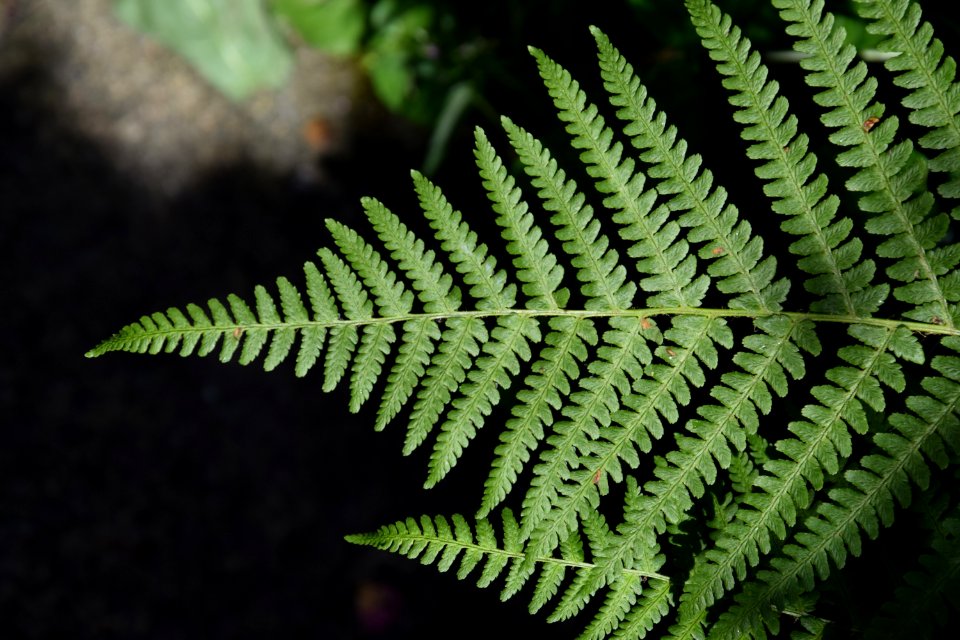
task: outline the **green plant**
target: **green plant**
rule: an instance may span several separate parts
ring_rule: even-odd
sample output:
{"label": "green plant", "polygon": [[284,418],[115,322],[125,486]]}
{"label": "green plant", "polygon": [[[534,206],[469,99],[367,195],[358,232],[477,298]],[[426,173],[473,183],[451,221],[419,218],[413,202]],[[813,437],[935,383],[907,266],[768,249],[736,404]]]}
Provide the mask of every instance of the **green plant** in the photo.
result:
{"label": "green plant", "polygon": [[[376,95],[390,109],[418,121],[432,120],[440,109],[446,91],[436,86],[445,82],[444,66],[431,51],[439,46],[434,40],[441,30],[435,27],[442,16],[428,1],[415,2],[348,0],[116,0],[116,14],[127,24],[158,39],[186,58],[212,85],[232,99],[241,100],[259,90],[276,88],[286,83],[294,62],[288,40],[295,39],[332,55],[361,57]],[[463,76],[463,68],[475,61],[473,54],[459,56],[457,73]]]}
{"label": "green plant", "polygon": [[242,99],[259,89],[279,87],[286,81],[292,67],[292,56],[261,0],[116,0],[116,13],[127,24],[158,39],[188,60],[212,85],[232,99]]}
{"label": "green plant", "polygon": [[[821,0],[771,0],[792,37],[826,132],[821,145],[836,156],[839,178],[829,182],[810,146],[822,132],[790,112],[787,99],[741,31],[709,0],[686,0],[692,23],[720,73],[767,202],[752,203],[748,222],[658,109],[631,67],[601,32],[595,30],[604,89],[622,127],[611,127],[567,71],[539,50],[531,50],[567,133],[594,188],[579,186],[535,137],[509,119],[502,120],[509,144],[539,200],[534,208],[484,132],[476,131],[476,161],[504,243],[485,245],[435,185],[416,172],[413,185],[438,245],[433,250],[378,200],[362,201],[379,248],[337,221],[327,222],[334,244],[305,266],[306,296],[286,278],[277,279],[280,306],[264,286],[255,288],[253,308],[236,295],[144,317],[90,351],[218,353],[222,361],[254,362],[266,350],[264,365],[270,371],[294,354],[296,376],[322,365],[326,391],[348,380],[351,412],[377,397],[376,430],[403,415],[408,421],[405,454],[434,437],[426,484],[432,487],[449,473],[482,427],[502,429],[476,516],[412,518],[348,540],[403,554],[465,577],[477,569],[482,587],[505,575],[504,599],[533,581],[532,611],[554,602],[551,620],[590,611],[585,637],[641,637],[652,630],[676,638],[788,635],[820,638],[833,623],[841,637],[860,630],[838,580],[858,567],[850,557],[873,553],[891,571],[911,569],[886,609],[866,597],[878,636],[906,623],[913,637],[941,625],[960,595],[960,502],[955,491],[960,393],[960,244],[950,243],[952,220],[960,219],[960,91],[953,64],[914,1],[858,0],[855,7],[889,56],[884,73],[861,62]],[[875,97],[882,74],[904,93],[899,105],[887,107]],[[898,515],[891,549],[873,541]],[[495,253],[511,260],[512,271],[497,264]],[[770,250],[789,237],[789,252]]]}

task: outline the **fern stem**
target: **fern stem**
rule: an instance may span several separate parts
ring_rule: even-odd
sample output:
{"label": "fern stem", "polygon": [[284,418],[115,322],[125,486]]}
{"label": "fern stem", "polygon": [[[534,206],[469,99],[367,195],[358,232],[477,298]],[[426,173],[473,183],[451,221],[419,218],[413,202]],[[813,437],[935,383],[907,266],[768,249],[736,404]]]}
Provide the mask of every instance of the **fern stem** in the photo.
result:
{"label": "fern stem", "polygon": [[574,309],[552,310],[526,309],[501,309],[478,311],[461,310],[438,313],[413,313],[390,317],[373,317],[365,320],[340,318],[330,321],[221,323],[205,326],[144,328],[138,323],[132,324],[87,352],[85,357],[92,358],[114,351],[145,351],[151,341],[170,341],[197,335],[222,334],[226,340],[241,340],[246,330],[276,331],[285,329],[308,330],[342,328],[361,328],[369,325],[402,323],[411,320],[430,320],[441,322],[455,318],[496,318],[513,315],[521,317],[562,317],[596,319],[620,317],[644,319],[662,316],[695,316],[711,318],[747,318],[755,320],[783,315],[796,323],[805,320],[817,323],[872,326],[889,329],[902,327],[914,333],[934,335],[960,336],[960,328],[940,324],[896,319],[872,318],[821,313],[787,312],[766,312],[744,309],[693,308],[682,307],[678,308],[657,307],[636,309]]}

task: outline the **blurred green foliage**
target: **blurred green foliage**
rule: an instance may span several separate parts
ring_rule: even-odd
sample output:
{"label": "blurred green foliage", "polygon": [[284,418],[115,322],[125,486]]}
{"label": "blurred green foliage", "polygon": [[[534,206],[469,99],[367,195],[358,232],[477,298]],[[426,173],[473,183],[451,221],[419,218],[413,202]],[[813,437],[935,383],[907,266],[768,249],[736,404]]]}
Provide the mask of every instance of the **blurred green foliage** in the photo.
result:
{"label": "blurred green foliage", "polygon": [[271,0],[270,7],[276,16],[298,34],[307,44],[335,55],[350,55],[359,51],[366,28],[367,8],[363,0]]}
{"label": "blurred green foliage", "polygon": [[292,55],[262,0],[117,0],[116,11],[120,18],[135,28],[166,44],[188,60],[216,87],[231,98],[240,99],[259,89],[278,87],[286,81],[292,66]]}
{"label": "blurred green foliage", "polygon": [[[297,40],[331,54],[358,56],[369,75],[376,95],[390,109],[419,122],[429,122],[440,110],[443,99],[426,98],[422,86],[443,75],[436,36],[451,29],[440,27],[436,2],[395,0],[116,0],[116,12],[126,23],[162,42],[188,59],[209,82],[231,98],[241,100],[258,90],[275,88],[286,82],[292,63],[290,40]],[[443,60],[444,69],[449,68],[450,60]],[[451,28],[452,20],[443,21]]]}
{"label": "blurred green foliage", "polygon": [[[389,110],[426,127],[430,134],[424,171],[430,173],[442,162],[444,149],[466,111],[474,107],[493,114],[501,109],[486,103],[498,88],[515,97],[527,89],[514,78],[525,57],[524,44],[546,45],[545,39],[563,40],[565,30],[597,19],[607,23],[607,28],[622,28],[652,63],[645,78],[655,85],[660,74],[675,79],[678,64],[689,69],[698,65],[699,37],[688,25],[683,3],[678,0],[611,0],[586,5],[579,0],[535,0],[474,3],[433,0],[116,0],[117,12],[127,23],[163,42],[186,57],[215,87],[238,101],[259,90],[278,87],[286,81],[292,66],[292,45],[302,43],[331,54],[355,57],[365,69],[375,95]],[[767,0],[730,0],[728,5],[758,47],[776,49],[782,35],[775,12]],[[839,6],[834,9],[848,31],[849,40],[863,50],[876,43],[853,13]]]}

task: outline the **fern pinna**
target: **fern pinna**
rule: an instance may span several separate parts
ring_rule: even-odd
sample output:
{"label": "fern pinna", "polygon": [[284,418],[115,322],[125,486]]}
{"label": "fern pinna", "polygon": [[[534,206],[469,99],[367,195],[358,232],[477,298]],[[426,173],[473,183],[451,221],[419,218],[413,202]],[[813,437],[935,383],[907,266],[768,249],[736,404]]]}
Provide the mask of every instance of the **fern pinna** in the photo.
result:
{"label": "fern pinna", "polygon": [[[305,288],[278,278],[276,294],[257,286],[252,305],[236,296],[148,315],[91,350],[210,355],[247,364],[262,357],[267,371],[293,357],[298,377],[322,366],[324,390],[349,385],[351,412],[375,402],[377,430],[401,418],[407,422],[404,454],[430,443],[427,487],[448,475],[483,426],[500,433],[476,514],[412,518],[347,539],[409,556],[488,585],[501,578],[504,599],[531,585],[531,612],[549,606],[551,621],[587,613],[586,638],[778,636],[818,637],[837,624],[835,608],[814,609],[811,596],[911,505],[917,489],[940,491],[952,525],[915,540],[918,561],[935,576],[945,608],[958,600],[956,503],[946,472],[960,450],[957,409],[960,398],[960,246],[951,242],[960,171],[960,92],[954,64],[913,1],[859,0],[853,4],[870,32],[881,35],[886,70],[862,62],[822,0],[772,0],[794,45],[821,118],[802,122],[744,34],[709,0],[686,0],[693,26],[717,68],[765,195],[783,234],[758,235],[652,99],[632,68],[601,31],[594,29],[611,123],[564,68],[537,49],[530,49],[585,175],[570,175],[532,133],[504,117],[505,140],[526,177],[512,175],[485,131],[476,130],[475,158],[501,237],[482,240],[433,182],[414,172],[413,184],[434,239],[421,239],[377,199],[362,201],[371,233],[328,221],[333,244],[305,267]],[[813,139],[835,146],[841,178],[832,181],[811,148]],[[924,581],[912,576],[895,592],[896,602],[924,603]],[[907,91],[892,108],[877,101],[878,77]]]}

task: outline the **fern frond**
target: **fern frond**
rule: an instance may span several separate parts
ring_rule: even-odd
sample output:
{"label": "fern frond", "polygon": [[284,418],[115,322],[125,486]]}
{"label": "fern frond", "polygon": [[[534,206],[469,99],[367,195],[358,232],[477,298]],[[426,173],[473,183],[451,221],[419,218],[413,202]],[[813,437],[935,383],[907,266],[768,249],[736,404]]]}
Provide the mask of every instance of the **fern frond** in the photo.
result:
{"label": "fern frond", "polygon": [[411,518],[381,527],[375,532],[345,536],[349,542],[400,554],[412,559],[418,559],[424,564],[437,564],[439,570],[444,572],[451,569],[459,557],[458,579],[464,579],[486,558],[485,566],[481,573],[478,586],[486,586],[496,579],[510,561],[522,555],[522,546],[515,534],[516,529],[512,514],[509,510],[503,510],[503,546],[499,543],[493,525],[486,519],[477,520],[473,529],[463,516],[456,514],[451,517],[453,524],[444,516],[423,516],[418,520]]}
{"label": "fern frond", "polygon": [[896,261],[886,269],[887,275],[902,284],[893,288],[895,298],[914,306],[905,314],[910,318],[954,326],[960,292],[958,284],[938,278],[960,264],[960,251],[935,247],[947,234],[948,219],[945,214],[931,215],[933,196],[922,188],[926,162],[914,153],[910,139],[893,144],[898,128],[898,117],[885,115],[884,105],[874,101],[877,79],[869,77],[865,62],[853,63],[856,53],[852,45],[844,44],[844,30],[836,24],[833,15],[823,11],[823,0],[773,0],[783,19],[790,24],[787,32],[798,38],[794,48],[805,56],[799,64],[807,71],[806,80],[810,86],[824,89],[814,97],[818,104],[829,109],[821,118],[826,127],[838,129],[828,137],[838,147],[850,147],[836,158],[840,165],[857,169],[857,173],[845,183],[850,191],[868,193],[857,201],[862,212],[876,214],[865,223],[866,231],[890,237],[877,248],[878,256]]}
{"label": "fern frond", "polygon": [[960,422],[956,414],[960,401],[960,358],[953,356],[936,356],[930,365],[945,377],[923,379],[922,387],[931,395],[911,396],[906,402],[912,414],[897,413],[891,416],[890,423],[896,431],[878,434],[873,438],[878,450],[862,458],[859,468],[847,471],[844,475],[849,484],[829,491],[830,500],[819,504],[814,515],[805,521],[804,528],[771,562],[771,569],[758,573],[763,584],[750,583],[737,598],[737,604],[720,618],[716,628],[723,638],[749,626],[763,636],[762,621],[775,633],[779,625],[773,606],[782,604],[787,598],[811,589],[816,578],[825,579],[830,573],[830,564],[841,567],[845,564],[848,549],[854,555],[860,555],[863,532],[872,539],[878,537],[881,526],[888,527],[893,521],[895,500],[905,507],[911,500],[911,481],[923,491],[929,484],[929,467],[925,458],[941,468],[947,465],[948,459],[944,445],[948,442],[955,453],[960,451]]}
{"label": "fern frond", "polygon": [[623,132],[630,137],[633,146],[642,151],[640,159],[650,165],[649,176],[659,181],[656,187],[659,194],[674,196],[666,203],[671,211],[685,212],[679,219],[680,226],[692,228],[686,235],[689,242],[706,244],[698,255],[702,259],[711,261],[707,271],[716,281],[718,290],[734,296],[729,305],[733,308],[777,311],[784,299],[790,284],[784,280],[773,283],[777,261],[772,257],[763,257],[763,241],[752,234],[751,224],[740,219],[736,206],[727,203],[727,192],[721,187],[713,187],[712,172],[700,169],[702,159],[697,155],[688,156],[686,142],[678,137],[677,129],[667,125],[665,114],[657,110],[656,104],[629,64],[603,33],[591,28],[598,45],[601,74],[612,105],[618,108],[616,116],[627,123]]}
{"label": "fern frond", "polygon": [[626,278],[626,270],[620,262],[616,250],[611,248],[609,240],[602,234],[600,222],[594,218],[592,208],[578,191],[575,181],[566,179],[566,175],[540,141],[505,117],[501,119],[505,130],[527,173],[531,177],[546,210],[554,213],[550,220],[558,229],[556,234],[565,252],[572,256],[571,264],[577,268],[577,280],[582,283],[581,291],[586,298],[585,309],[625,309],[630,308],[637,286]]}
{"label": "fern frond", "polygon": [[853,367],[836,367],[827,373],[834,385],[813,387],[812,392],[820,405],[807,405],[801,412],[810,422],[792,422],[788,428],[797,437],[776,442],[776,448],[787,458],[768,461],[755,485],[761,490],[744,496],[748,507],[738,510],[735,522],[725,528],[714,547],[699,556],[681,599],[681,613],[693,612],[709,606],[746,574],[747,566],[757,566],[761,555],[769,553],[772,547],[771,533],[784,540],[788,528],[795,524],[799,513],[811,504],[811,489],[818,490],[824,486],[824,472],[835,475],[840,469],[840,460],[851,455],[850,429],[863,436],[868,426],[862,402],[881,413],[886,405],[877,380],[898,392],[904,390],[905,382],[898,362],[888,351],[922,360],[922,355],[911,349],[897,331],[878,330],[862,332],[858,339],[870,345],[845,346],[838,355]]}
{"label": "fern frond", "polygon": [[[897,74],[893,83],[910,91],[902,104],[910,110],[909,116],[910,122],[932,130],[917,140],[921,147],[938,152],[928,165],[930,170],[949,174],[947,182],[938,186],[938,192],[945,198],[960,199],[960,87],[956,80],[956,63],[951,56],[945,56],[943,43],[934,36],[934,30],[928,21],[921,24],[922,12],[918,3],[907,0],[856,0],[854,5],[859,15],[870,22],[866,27],[870,33],[887,36],[876,48],[896,54],[885,60],[885,68]],[[954,208],[953,218],[960,216],[960,209]]]}
{"label": "fern frond", "polygon": [[[599,30],[593,29],[608,106],[593,103],[566,69],[540,50],[530,49],[580,165],[563,168],[539,139],[504,116],[502,121],[516,170],[511,173],[487,134],[476,128],[474,156],[495,227],[488,237],[430,179],[413,171],[412,183],[429,230],[423,240],[377,199],[362,199],[368,231],[327,220],[331,244],[304,266],[305,286],[278,277],[276,286],[144,316],[91,351],[180,352],[276,369],[290,359],[297,376],[323,368],[322,389],[348,386],[351,412],[376,403],[375,429],[404,418],[404,454],[428,445],[427,488],[445,478],[485,426],[497,440],[477,515],[407,519],[347,540],[418,559],[485,587],[499,581],[503,600],[527,591],[530,612],[546,610],[549,621],[588,616],[582,638],[642,638],[656,628],[663,638],[823,637],[827,622],[816,617],[811,590],[840,569],[921,490],[941,492],[943,470],[960,457],[960,249],[925,177],[928,165],[942,174],[941,199],[960,198],[960,95],[954,67],[912,0],[857,0],[859,10],[893,55],[888,61],[913,124],[926,128],[918,145],[936,157],[928,163],[876,98],[878,86],[821,0],[770,0],[793,37],[834,151],[852,176],[844,185],[854,199],[832,192],[799,119],[742,31],[710,0],[684,0],[695,30],[721,75],[755,173],[788,243],[773,227],[749,223],[651,98],[632,67]],[[954,531],[936,538],[927,573],[944,586],[957,582]],[[937,514],[955,504],[942,491]],[[607,520],[619,500],[623,518]]]}
{"label": "fern frond", "polygon": [[821,173],[811,179],[816,169],[816,156],[809,151],[809,141],[806,135],[798,134],[798,119],[788,112],[789,104],[775,80],[768,80],[769,70],[761,63],[760,55],[727,16],[708,0],[687,0],[686,5],[705,47],[717,64],[718,71],[727,77],[723,85],[731,92],[730,103],[739,108],[733,118],[744,126],[743,139],[753,142],[746,151],[750,159],[765,161],[755,172],[765,182],[764,191],[773,201],[773,211],[793,217],[782,225],[785,232],[804,237],[790,245],[790,251],[802,257],[796,266],[815,277],[805,280],[805,288],[821,298],[811,306],[814,311],[864,316],[877,312],[890,287],[870,284],[876,270],[872,260],[860,260],[864,244],[857,238],[849,238],[853,225],[849,218],[835,219],[840,199],[834,194],[827,195],[828,179]]}
{"label": "fern frond", "polygon": [[624,158],[622,145],[614,140],[614,134],[606,125],[596,106],[589,103],[587,97],[569,73],[538,49],[530,48],[562,121],[567,123],[566,129],[573,138],[573,147],[584,150],[581,156],[589,174],[597,180],[596,190],[605,196],[604,207],[613,212],[613,220],[624,226],[619,235],[626,240],[636,242],[629,248],[629,256],[642,259],[636,264],[637,271],[647,275],[639,280],[640,288],[653,294],[646,301],[647,307],[698,307],[708,287],[708,278],[702,275],[694,278],[697,269],[696,258],[690,254],[686,240],[678,239],[680,228],[675,221],[667,221],[669,210],[665,207],[652,211],[656,198],[655,189],[644,189],[645,176],[635,169],[634,161],[630,157]]}

